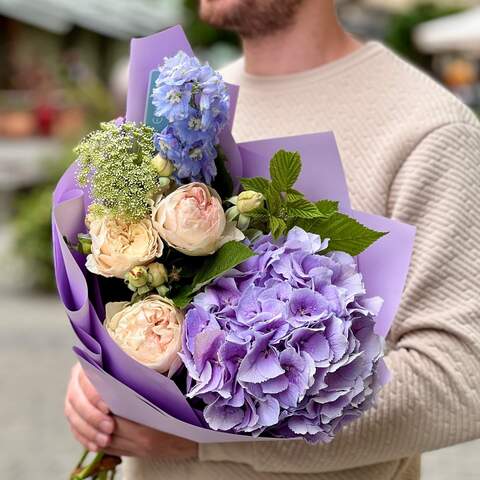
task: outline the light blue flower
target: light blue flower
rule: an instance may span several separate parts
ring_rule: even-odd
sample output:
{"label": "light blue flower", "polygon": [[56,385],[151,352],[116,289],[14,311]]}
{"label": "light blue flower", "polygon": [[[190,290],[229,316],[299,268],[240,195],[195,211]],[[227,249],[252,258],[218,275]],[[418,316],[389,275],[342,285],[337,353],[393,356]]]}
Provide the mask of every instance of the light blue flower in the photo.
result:
{"label": "light blue flower", "polygon": [[184,120],[176,122],[175,127],[175,131],[178,138],[186,145],[191,145],[199,141],[211,141],[212,137],[214,140],[216,135],[212,135],[212,132],[205,129],[202,123],[202,117],[196,112],[191,112]]}
{"label": "light blue flower", "polygon": [[210,184],[217,173],[215,162],[220,132],[227,126],[229,107],[229,97],[227,88],[220,75],[207,64],[202,65],[196,57],[191,57],[181,50],[175,56],[167,58],[159,69],[159,74],[152,95],[152,102],[155,107],[155,115],[165,118],[169,123],[156,139],[161,151],[173,162],[176,168],[176,178],[178,182],[201,181]]}
{"label": "light blue flower", "polygon": [[160,154],[171,161],[176,166],[181,162],[182,156],[182,150],[183,148],[179,140],[171,128],[167,128],[161,133],[154,133],[154,143],[155,147]]}
{"label": "light blue flower", "polygon": [[156,82],[157,86],[164,84],[171,85],[182,85],[189,82],[198,81],[201,71],[202,66],[200,62],[196,57],[187,55],[184,51],[179,51],[177,54],[171,57],[165,57],[163,65],[159,67],[160,74]]}
{"label": "light blue flower", "polygon": [[180,183],[197,181],[211,184],[216,175],[217,171],[215,161],[217,154],[216,148],[208,141],[199,141],[192,143],[181,144],[181,150],[171,149],[171,153],[168,157],[173,163],[175,167],[175,178]]}
{"label": "light blue flower", "polygon": [[152,104],[156,107],[155,116],[164,117],[171,123],[182,120],[188,117],[190,112],[190,103],[192,96],[192,85],[188,83],[180,86],[172,85],[162,85],[154,89],[152,95]]}

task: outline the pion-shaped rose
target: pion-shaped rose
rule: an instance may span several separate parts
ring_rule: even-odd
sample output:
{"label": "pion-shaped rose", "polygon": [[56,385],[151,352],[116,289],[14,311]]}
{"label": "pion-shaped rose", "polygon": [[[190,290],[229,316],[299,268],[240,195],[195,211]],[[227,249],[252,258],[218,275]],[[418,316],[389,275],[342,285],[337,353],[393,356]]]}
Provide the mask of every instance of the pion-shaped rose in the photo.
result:
{"label": "pion-shaped rose", "polygon": [[216,191],[202,183],[194,182],[181,187],[156,203],[153,209],[152,217],[154,226],[158,231],[160,235],[170,246],[183,253],[190,256],[202,256],[212,254],[228,241],[233,240],[241,241],[244,237],[243,233],[235,227],[233,223],[227,222],[220,198]]}
{"label": "pion-shaped rose", "polygon": [[110,335],[123,351],[140,363],[161,373],[167,373],[170,377],[182,365],[178,354],[181,348],[181,340],[184,315],[170,300],[158,295],[151,295],[143,300],[128,306],[123,302],[107,304],[107,318],[105,322],[105,327]]}
{"label": "pion-shaped rose", "polygon": [[134,267],[147,264],[157,257],[161,256],[163,249],[163,244],[150,219],[144,219],[137,222],[128,222],[117,218],[105,217],[87,218],[88,226],[92,241],[91,248],[91,254],[87,256],[86,268],[93,273],[101,276],[123,278]]}

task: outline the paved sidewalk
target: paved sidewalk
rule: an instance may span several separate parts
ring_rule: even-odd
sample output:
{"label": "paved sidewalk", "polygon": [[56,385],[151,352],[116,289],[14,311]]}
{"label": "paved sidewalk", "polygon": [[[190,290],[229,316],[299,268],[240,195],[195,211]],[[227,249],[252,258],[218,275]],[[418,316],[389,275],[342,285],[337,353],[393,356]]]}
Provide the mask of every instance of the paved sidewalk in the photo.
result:
{"label": "paved sidewalk", "polygon": [[0,337],[0,418],[0,479],[5,480],[27,480],[35,478],[42,480],[67,480],[67,474],[82,451],[72,439],[63,416],[63,398],[67,377],[74,358],[71,352],[72,337],[64,313],[55,297],[23,296],[13,292],[6,295],[4,291],[0,299],[0,310],[2,329]]}

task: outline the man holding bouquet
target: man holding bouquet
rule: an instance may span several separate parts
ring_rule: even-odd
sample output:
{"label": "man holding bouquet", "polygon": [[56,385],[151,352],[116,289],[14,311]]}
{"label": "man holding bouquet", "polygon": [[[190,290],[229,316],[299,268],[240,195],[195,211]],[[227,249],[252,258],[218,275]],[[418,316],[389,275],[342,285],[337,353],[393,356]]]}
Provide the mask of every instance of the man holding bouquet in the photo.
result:
{"label": "man holding bouquet", "polygon": [[230,478],[235,479],[411,480],[420,478],[420,453],[480,437],[480,327],[478,322],[480,307],[479,256],[480,217],[474,212],[480,200],[480,125],[474,114],[440,86],[375,41],[362,44],[347,34],[336,21],[334,0],[200,0],[201,17],[212,25],[236,31],[243,40],[244,57],[224,70],[225,81],[241,85],[233,133],[237,141],[301,134],[332,130],[335,134],[346,173],[353,208],[397,219],[417,226],[417,237],[409,277],[399,313],[389,335],[386,361],[393,377],[379,397],[377,407],[342,431],[330,444],[313,446],[294,441],[201,445],[155,431],[123,419],[109,417],[107,408],[78,366],[74,367],[66,401],[66,413],[75,436],[90,450],[102,450],[127,457],[124,468],[127,480]]}

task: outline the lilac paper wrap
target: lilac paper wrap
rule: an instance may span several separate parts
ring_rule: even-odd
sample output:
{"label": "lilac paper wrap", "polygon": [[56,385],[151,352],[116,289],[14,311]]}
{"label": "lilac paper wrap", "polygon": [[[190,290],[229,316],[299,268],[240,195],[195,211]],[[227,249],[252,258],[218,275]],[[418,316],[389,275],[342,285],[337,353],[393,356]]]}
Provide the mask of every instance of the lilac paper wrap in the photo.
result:
{"label": "lilac paper wrap", "polygon": [[[104,307],[101,301],[96,278],[85,269],[85,258],[69,249],[63,237],[75,242],[77,232],[85,232],[84,217],[90,200],[88,191],[78,188],[75,179],[75,167],[71,166],[65,173],[57,185],[53,197],[52,230],[55,273],[59,295],[78,340],[74,351],[90,379],[115,414],[162,431],[201,443],[273,440],[210,430],[205,425],[200,414],[191,407],[180,390],[173,381],[143,366],[125,354],[114,342],[103,327]],[[229,169],[235,177],[268,176],[269,161],[274,152],[280,149],[297,150],[302,155],[303,171],[296,187],[313,200],[326,198],[338,200],[343,210],[372,228],[391,232],[359,256],[359,266],[370,296],[381,295],[385,301],[376,326],[379,335],[386,335],[397,311],[407,274],[414,238],[414,228],[388,219],[351,210],[345,178],[333,134],[325,133],[250,142],[236,145],[228,128],[221,136],[221,144],[229,160]],[[160,64],[165,56],[175,54],[179,49],[192,53],[181,28],[175,28],[143,39],[132,40],[127,117],[130,121],[142,121],[149,72]],[[237,88],[232,86],[230,90],[232,97],[230,115],[230,126],[233,118]],[[384,383],[388,380],[388,372],[383,362],[379,369]]]}

